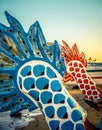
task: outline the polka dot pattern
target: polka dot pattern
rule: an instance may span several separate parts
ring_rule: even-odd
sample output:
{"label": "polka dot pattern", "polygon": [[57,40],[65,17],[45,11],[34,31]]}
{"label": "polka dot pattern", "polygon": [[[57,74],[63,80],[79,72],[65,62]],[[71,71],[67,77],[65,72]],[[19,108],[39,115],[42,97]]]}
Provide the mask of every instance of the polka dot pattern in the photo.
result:
{"label": "polka dot pattern", "polygon": [[87,98],[91,100],[98,98],[97,99],[100,97],[100,94],[96,87],[94,82],[93,82],[91,78],[87,73],[85,70],[84,66],[83,65],[80,61],[75,60],[74,62],[74,60],[68,63],[68,70],[67,70],[69,74],[71,74],[76,80],[81,90],[84,95],[84,98]]}
{"label": "polka dot pattern", "polygon": [[[65,91],[67,89],[63,89],[62,85],[59,80],[56,74],[53,69],[48,66],[44,66],[43,64],[37,64],[35,65],[28,65],[23,67],[20,73],[19,79],[18,79],[22,90],[29,94],[31,98],[35,100],[40,108],[40,109],[45,116],[49,126],[51,129],[52,130],[56,130],[60,129],[65,130],[69,128],[73,130],[75,128],[73,127],[78,127],[76,122],[78,121],[78,124],[82,119],[83,111],[80,112],[80,115],[78,110],[75,111],[75,109],[77,105],[76,103],[69,94]],[[78,72],[77,76],[80,77],[79,69],[78,68],[78,64],[74,64],[75,67],[77,67],[76,70]],[[70,68],[70,69],[74,77],[75,74],[76,76],[76,73],[74,73],[74,67]],[[78,118],[75,118],[76,117]]]}

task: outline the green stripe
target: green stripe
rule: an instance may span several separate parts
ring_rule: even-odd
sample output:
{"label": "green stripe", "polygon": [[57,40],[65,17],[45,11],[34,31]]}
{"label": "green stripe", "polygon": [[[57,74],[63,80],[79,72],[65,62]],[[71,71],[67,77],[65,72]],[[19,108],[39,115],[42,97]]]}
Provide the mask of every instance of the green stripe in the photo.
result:
{"label": "green stripe", "polygon": [[85,70],[88,72],[102,72],[102,69],[98,69],[100,70]]}

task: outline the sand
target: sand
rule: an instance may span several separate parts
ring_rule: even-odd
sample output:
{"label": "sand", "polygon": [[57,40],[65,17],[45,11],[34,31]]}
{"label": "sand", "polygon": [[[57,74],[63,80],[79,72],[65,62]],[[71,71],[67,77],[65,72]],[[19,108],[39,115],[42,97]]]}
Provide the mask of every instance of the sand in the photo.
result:
{"label": "sand", "polygon": [[[86,130],[98,130],[97,127],[98,129],[98,123],[99,125],[100,118],[102,115],[102,109],[99,111],[98,111],[91,107],[83,100],[83,96],[80,91],[80,90],[76,88],[77,89],[72,89],[72,87],[70,86],[74,86],[73,85],[67,86],[66,84],[66,87],[69,92],[76,100],[87,112],[88,116],[87,117],[90,122],[91,123],[93,123],[91,124],[97,128],[95,129],[93,126],[92,129],[90,129],[86,127]],[[39,115],[35,117],[34,116],[34,121],[29,122],[29,125],[21,128],[16,128],[16,130],[49,130],[48,126],[47,125],[43,115]],[[97,86],[102,92],[102,84],[98,84]]]}

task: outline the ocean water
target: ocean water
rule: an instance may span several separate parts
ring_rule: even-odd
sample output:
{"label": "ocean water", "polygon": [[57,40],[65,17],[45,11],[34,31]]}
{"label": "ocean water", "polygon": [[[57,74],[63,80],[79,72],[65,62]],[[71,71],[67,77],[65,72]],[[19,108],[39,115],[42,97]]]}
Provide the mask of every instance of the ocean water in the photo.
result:
{"label": "ocean water", "polygon": [[[91,77],[102,77],[102,63],[95,63],[97,64],[94,63],[93,65],[89,65],[87,68],[87,70],[95,70],[95,72],[88,72]],[[92,79],[94,80],[96,84],[102,84],[102,78],[95,78],[97,79]]]}
{"label": "ocean water", "polygon": [[93,64],[88,64],[87,68],[85,69],[92,70],[101,70],[102,72],[102,63],[91,63]]}

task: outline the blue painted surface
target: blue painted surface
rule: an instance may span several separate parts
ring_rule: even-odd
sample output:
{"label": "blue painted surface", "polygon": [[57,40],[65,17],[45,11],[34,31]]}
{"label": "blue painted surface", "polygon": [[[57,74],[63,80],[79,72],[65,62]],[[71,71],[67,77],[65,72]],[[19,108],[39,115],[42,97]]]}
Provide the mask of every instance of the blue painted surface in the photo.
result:
{"label": "blue painted surface", "polygon": [[51,78],[56,78],[56,75],[53,71],[53,70],[48,67],[47,68],[47,72],[46,72],[48,77]]}
{"label": "blue painted surface", "polygon": [[50,123],[49,123],[52,130],[56,130],[60,128],[59,127],[60,122],[55,120],[54,121],[50,121]]}
{"label": "blue painted surface", "polygon": [[[22,110],[23,109],[29,109],[30,111],[37,108],[37,107],[29,98],[22,94],[18,88],[17,81],[17,73],[19,68],[25,63],[32,60],[38,60],[45,61],[50,64],[63,76],[65,72],[66,68],[64,64],[64,63],[63,59],[60,59],[60,51],[59,46],[57,41],[56,40],[52,46],[48,46],[38,21],[33,24],[30,28],[28,32],[26,33],[20,23],[12,16],[7,12],[5,12],[7,19],[10,25],[9,27],[6,26],[2,24],[0,24],[0,53],[2,53],[2,57],[4,56],[9,59],[9,64],[7,65],[6,66],[3,62],[1,67],[0,65],[0,75],[4,75],[6,76],[2,79],[0,79],[0,84],[2,84],[2,90],[0,93],[0,104],[4,104],[2,105],[0,105],[0,111],[2,111],[11,110],[12,108],[11,115],[12,115]],[[44,66],[42,64],[42,67],[36,66],[37,67],[33,69],[35,76],[39,76],[39,75],[43,74],[44,70]],[[31,75],[31,68],[32,67],[28,66],[23,69],[22,68],[21,74],[23,77]],[[50,68],[47,69],[48,73],[48,77],[50,78],[52,78],[56,75],[50,70]],[[31,87],[32,83],[31,79],[30,78],[31,83],[28,85],[26,85],[29,81],[28,82],[26,78],[24,84],[27,90]],[[12,45],[7,44],[7,39],[9,39],[12,41]],[[7,84],[11,83],[13,85],[8,85],[8,89],[5,89],[6,83],[7,81]],[[20,86],[22,84],[22,80],[20,76],[19,78],[19,82]],[[12,99],[5,102],[3,100],[10,97]],[[15,102],[20,99],[21,98],[23,99],[16,104],[13,103]],[[15,51],[12,46],[16,47],[16,53]],[[58,67],[57,65],[59,61],[61,61]],[[35,71],[36,69],[36,68],[40,71]],[[49,73],[50,71],[51,75]],[[12,100],[13,99],[14,99],[16,100]]]}
{"label": "blue painted surface", "polygon": [[52,102],[52,93],[48,91],[45,91],[41,93],[41,100],[43,104],[47,104]]}
{"label": "blue painted surface", "polygon": [[75,103],[69,96],[67,100],[67,101],[70,107],[73,108],[75,107]]}
{"label": "blue painted surface", "polygon": [[84,130],[84,126],[83,125],[79,123],[79,124],[76,125],[76,130]]}
{"label": "blue painted surface", "polygon": [[28,79],[27,77],[24,81],[24,85],[26,90],[28,90],[35,87],[35,82],[34,78],[30,77]]}
{"label": "blue painted surface", "polygon": [[45,67],[42,65],[38,65],[34,66],[33,70],[33,74],[37,77],[43,75],[44,75],[45,71]]}
{"label": "blue painted surface", "polygon": [[61,106],[63,107],[59,107],[57,113],[58,117],[62,119],[68,118],[68,115],[67,110],[65,106]]}
{"label": "blue painted surface", "polygon": [[74,110],[72,113],[72,118],[74,122],[78,122],[77,121],[82,119],[82,115],[80,111],[78,110]]}
{"label": "blue painted surface", "polygon": [[21,74],[23,77],[28,76],[26,75],[30,75],[31,71],[31,66],[26,66],[26,67],[22,69]]}
{"label": "blue painted surface", "polygon": [[56,92],[61,91],[62,87],[59,81],[57,80],[55,80],[51,82],[51,88],[53,92]]}
{"label": "blue painted surface", "polygon": [[65,103],[65,96],[61,94],[56,94],[54,97],[54,104]]}
{"label": "blue painted surface", "polygon": [[55,112],[55,108],[53,106],[49,106],[45,108],[45,112],[47,117],[52,118],[54,117]]}
{"label": "blue painted surface", "polygon": [[47,89],[49,86],[49,80],[47,78],[43,77],[39,78],[36,80],[36,87],[40,90]]}
{"label": "blue painted surface", "polygon": [[[53,130],[58,130],[56,129],[62,128],[62,130],[64,130],[68,128],[69,130],[74,128],[74,124],[77,128],[80,126],[82,129],[82,126],[76,123],[83,122],[82,114],[84,117],[84,113],[82,108],[77,105],[77,109],[75,110],[75,105],[74,107],[75,102],[71,96],[67,94],[60,81],[59,77],[63,77],[66,71],[65,63],[63,58],[60,58],[60,48],[57,41],[53,41],[55,42],[50,46],[48,46],[40,26],[38,22],[36,22],[32,25],[27,33],[24,30],[20,23],[13,17],[6,12],[6,16],[11,27],[7,27],[2,24],[0,24],[0,50],[2,58],[4,57],[4,59],[8,59],[8,64],[5,64],[4,60],[0,68],[0,76],[4,77],[0,80],[1,89],[0,94],[0,112],[9,110],[11,111],[11,115],[13,115],[24,109],[29,109],[30,111],[34,110],[39,107],[42,112],[45,116],[49,127]],[[79,111],[78,108],[79,108],[81,109]],[[72,119],[74,123],[72,123]]]}
{"label": "blue painted surface", "polygon": [[62,130],[73,130],[74,128],[74,124],[70,121],[66,121],[62,126]]}
{"label": "blue painted surface", "polygon": [[39,92],[35,90],[31,90],[29,93],[31,96],[32,97],[36,100],[34,101],[39,101]]}

